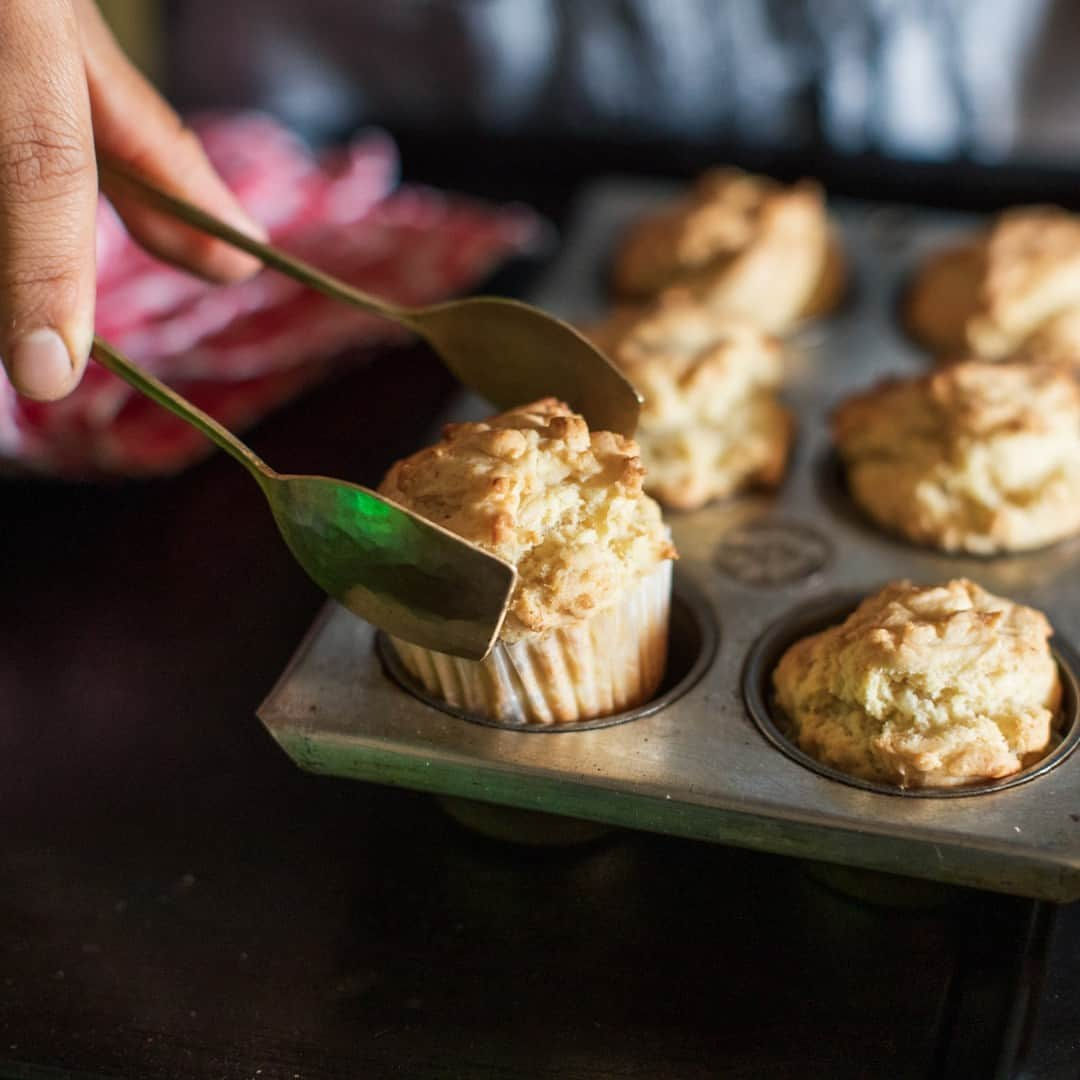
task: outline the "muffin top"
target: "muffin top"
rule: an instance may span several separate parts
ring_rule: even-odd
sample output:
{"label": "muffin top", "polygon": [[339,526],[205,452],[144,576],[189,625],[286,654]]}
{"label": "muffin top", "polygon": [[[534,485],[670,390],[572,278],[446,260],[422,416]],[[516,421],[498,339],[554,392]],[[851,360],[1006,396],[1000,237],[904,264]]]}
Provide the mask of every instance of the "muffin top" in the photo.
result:
{"label": "muffin top", "polygon": [[586,332],[644,395],[641,424],[652,427],[685,421],[688,407],[699,420],[728,418],[733,405],[756,390],[774,388],[781,382],[783,373],[782,348],[778,341],[746,320],[721,314],[687,300],[618,311],[606,322]]}
{"label": "muffin top", "polygon": [[519,576],[502,634],[507,639],[544,632],[586,617],[611,603],[675,553],[656,503],[642,491],[643,470],[635,441],[608,431],[590,432],[585,419],[550,397],[479,422],[447,425],[440,442],[394,464],[379,487],[381,494],[515,565]]}
{"label": "muffin top", "polygon": [[[732,169],[713,169],[702,176],[687,195],[637,222],[628,232],[615,259],[615,289],[623,295],[652,295],[672,284],[691,284],[699,290],[708,289],[713,307],[727,306],[733,311],[743,311],[748,303],[747,290],[754,290],[752,301],[770,308],[766,277],[757,271],[757,263],[765,261],[763,254],[744,267],[747,257],[756,252],[779,254],[782,246],[791,263],[780,267],[784,291],[798,294],[799,303],[811,298],[829,251],[823,195],[817,184],[807,180],[786,188],[773,180]],[[731,298],[721,290],[739,284]]]}
{"label": "muffin top", "polygon": [[781,344],[744,320],[726,317],[694,303],[672,303],[616,312],[609,320],[587,332],[625,373],[644,398],[637,436],[646,468],[645,488],[667,506],[690,510],[748,487],[776,485],[782,477],[794,431],[792,415],[777,401],[774,391],[784,374]]}
{"label": "muffin top", "polygon": [[903,300],[903,318],[907,330],[923,348],[941,357],[953,359],[971,352],[967,337],[967,325],[975,310],[984,270],[985,245],[980,241],[969,241],[945,247],[930,254],[910,283]]}
{"label": "muffin top", "polygon": [[1048,748],[1058,717],[1061,695],[1060,675],[1047,643],[1052,631],[1041,612],[993,595],[972,582],[961,578],[940,586],[918,586],[905,581],[890,584],[864,601],[843,623],[799,641],[785,653],[774,674],[778,703],[793,723],[799,746],[824,762],[854,775],[910,786],[951,786],[1003,777],[1019,770]]}
{"label": "muffin top", "polygon": [[1043,323],[1011,357],[1020,362],[1049,364],[1069,369],[1080,375],[1080,306],[1065,310]]}
{"label": "muffin top", "polygon": [[1044,329],[1049,331],[1049,342],[1065,340],[1049,325],[1061,315],[1080,310],[1080,217],[1055,206],[1016,207],[999,215],[987,230],[931,256],[916,280],[908,300],[908,315],[913,332],[931,347],[950,354],[965,353],[992,360],[1011,358],[1024,349],[1026,359],[1054,361],[1051,356],[1040,356],[1034,339]]}
{"label": "muffin top", "polygon": [[1054,207],[1025,207],[1006,212],[999,217],[985,242],[985,272],[976,309],[967,327],[968,342],[978,355],[993,358],[1005,356],[1014,351],[1045,322],[1068,308],[1080,306],[1080,218]]}
{"label": "muffin top", "polygon": [[1057,436],[1072,445],[1080,427],[1080,386],[1056,366],[1015,363],[995,364],[972,360],[944,367],[924,376],[908,379],[890,379],[844,402],[833,414],[833,430],[840,447],[883,454],[891,448],[896,455],[904,453],[903,443],[930,441],[946,451],[963,445],[970,439],[988,440],[996,436]]}
{"label": "muffin top", "polygon": [[887,381],[844,402],[833,414],[833,438],[848,467],[849,485],[856,500],[880,522],[920,541],[983,553],[1041,545],[1080,529],[1080,386],[1064,369],[1042,364],[969,362],[949,366],[920,378]]}

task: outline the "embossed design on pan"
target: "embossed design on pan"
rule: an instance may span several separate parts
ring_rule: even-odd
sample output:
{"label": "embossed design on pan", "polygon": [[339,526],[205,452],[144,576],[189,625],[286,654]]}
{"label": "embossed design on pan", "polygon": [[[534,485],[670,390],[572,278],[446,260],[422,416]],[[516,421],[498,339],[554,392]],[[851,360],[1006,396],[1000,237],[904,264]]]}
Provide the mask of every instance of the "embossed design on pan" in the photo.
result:
{"label": "embossed design on pan", "polygon": [[742,585],[764,588],[778,588],[803,582],[821,572],[832,559],[833,553],[829,539],[812,525],[789,518],[766,517],[733,528],[724,533],[713,549],[712,561],[715,569]]}
{"label": "embossed design on pan", "polygon": [[1080,658],[1068,644],[1055,638],[1051,640],[1051,650],[1059,668],[1063,685],[1062,723],[1054,743],[1043,757],[1023,770],[997,780],[952,788],[906,788],[856,777],[822,763],[798,747],[790,736],[788,721],[776,704],[772,687],[772,674],[785,650],[796,641],[843,621],[871,590],[831,593],[795,608],[769,626],[752,646],[743,669],[742,684],[744,701],[752,719],[767,741],[790,759],[819,775],[859,789],[898,797],[928,799],[961,798],[1003,791],[1042,777],[1067,759],[1080,743]]}
{"label": "embossed design on pan", "polygon": [[593,730],[623,724],[658,713],[677,701],[698,683],[713,662],[718,646],[720,633],[711,607],[695,587],[676,577],[672,597],[667,670],[658,692],[651,700],[636,708],[586,721],[548,724],[501,722],[460,709],[430,694],[407,672],[385,635],[381,632],[376,635],[375,648],[385,674],[403,690],[430,707],[460,719],[486,727],[525,733],[546,733],[553,734]]}

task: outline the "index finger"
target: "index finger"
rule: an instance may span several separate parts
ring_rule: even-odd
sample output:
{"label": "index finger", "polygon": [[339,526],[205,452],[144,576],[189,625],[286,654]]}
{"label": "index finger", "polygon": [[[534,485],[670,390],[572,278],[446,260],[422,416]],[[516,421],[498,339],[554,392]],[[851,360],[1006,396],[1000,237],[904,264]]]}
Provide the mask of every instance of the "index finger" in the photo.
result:
{"label": "index finger", "polygon": [[[229,223],[238,230],[262,240],[263,229],[249,217],[214,170],[195,135],[120,50],[92,0],[75,0],[81,31],[96,143],[99,153]],[[255,259],[162,213],[104,175],[102,185],[136,240],[161,258],[212,279],[229,282],[249,275],[261,266]]]}

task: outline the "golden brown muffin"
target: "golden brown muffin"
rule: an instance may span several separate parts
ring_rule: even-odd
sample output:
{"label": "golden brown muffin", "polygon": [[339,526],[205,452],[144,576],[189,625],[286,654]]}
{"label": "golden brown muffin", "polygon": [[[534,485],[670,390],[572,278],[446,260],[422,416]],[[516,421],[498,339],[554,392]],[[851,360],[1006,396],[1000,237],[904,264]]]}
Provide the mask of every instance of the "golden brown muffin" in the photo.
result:
{"label": "golden brown muffin", "polygon": [[948,550],[987,554],[1036,548],[1080,531],[1080,387],[1065,370],[1051,366],[968,361],[919,378],[887,381],[844,402],[833,415],[833,440],[846,465],[849,490],[857,503],[878,523],[913,540]]}
{"label": "golden brown muffin", "polygon": [[1019,362],[1030,363],[1044,363],[1071,370],[1075,375],[1080,375],[1080,306],[1066,310],[1046,321],[1010,358]]}
{"label": "golden brown muffin", "polygon": [[[906,300],[906,320],[911,333],[930,350],[948,355],[959,353],[993,361],[1023,355],[1025,359],[1052,360],[1044,351],[1047,347],[1071,349],[1076,340],[1068,316],[1080,310],[1080,218],[1055,207],[1020,207],[1001,214],[986,232],[933,255],[916,278]],[[1065,316],[1065,325],[1055,325]]]}
{"label": "golden brown muffin", "polygon": [[844,285],[843,260],[837,240],[830,230],[821,189],[809,180],[786,188],[772,180],[731,169],[714,169],[701,177],[687,196],[638,221],[626,234],[616,257],[614,272],[615,291],[625,297],[647,298],[669,288],[685,289],[719,313],[743,318],[768,331],[781,333],[801,319],[828,310],[838,301]]}
{"label": "golden brown muffin", "polygon": [[656,503],[642,491],[643,470],[635,441],[610,432],[591,432],[583,418],[555,399],[545,399],[477,423],[448,425],[440,442],[393,465],[379,489],[383,495],[514,564],[519,577],[497,646],[486,660],[476,663],[442,655],[402,642],[393,642],[407,668],[433,692],[454,704],[509,722],[555,723],[588,719],[638,705],[654,693],[664,668],[673,547]]}
{"label": "golden brown muffin", "polygon": [[968,352],[966,326],[975,309],[985,260],[985,245],[968,242],[935,252],[912,281],[904,300],[904,320],[909,333],[927,350],[938,355],[953,357]]}
{"label": "golden brown muffin", "polygon": [[990,781],[1011,775],[1042,757],[1049,749],[1060,718],[1061,685],[1059,670],[1047,644],[1052,631],[1041,612],[992,595],[968,580],[929,587],[895,582],[862,602],[843,623],[799,641],[786,651],[773,675],[778,704],[792,724],[794,741],[807,753],[823,763],[857,777],[908,787],[950,787]]}
{"label": "golden brown muffin", "polygon": [[704,307],[686,302],[620,311],[589,333],[596,343],[621,368],[644,398],[637,436],[645,469],[645,489],[669,508],[692,509],[751,487],[776,487],[782,479],[794,432],[793,415],[776,400],[775,390],[784,375],[780,343],[745,321],[719,315]]}

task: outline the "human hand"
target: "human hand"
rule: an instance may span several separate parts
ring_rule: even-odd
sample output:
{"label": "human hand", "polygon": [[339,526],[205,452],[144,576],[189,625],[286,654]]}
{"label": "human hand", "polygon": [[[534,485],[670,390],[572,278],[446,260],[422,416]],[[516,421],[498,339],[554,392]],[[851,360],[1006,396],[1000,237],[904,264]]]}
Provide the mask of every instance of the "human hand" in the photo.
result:
{"label": "human hand", "polygon": [[[79,383],[92,343],[95,296],[95,221],[98,188],[95,149],[256,237],[263,236],[212,169],[196,137],[121,52],[92,0],[0,0],[0,267],[0,357],[16,390],[33,399],[52,400],[65,396]],[[252,258],[171,219],[105,184],[104,189],[136,240],[159,257],[214,280],[229,282],[252,274],[259,266]]]}

